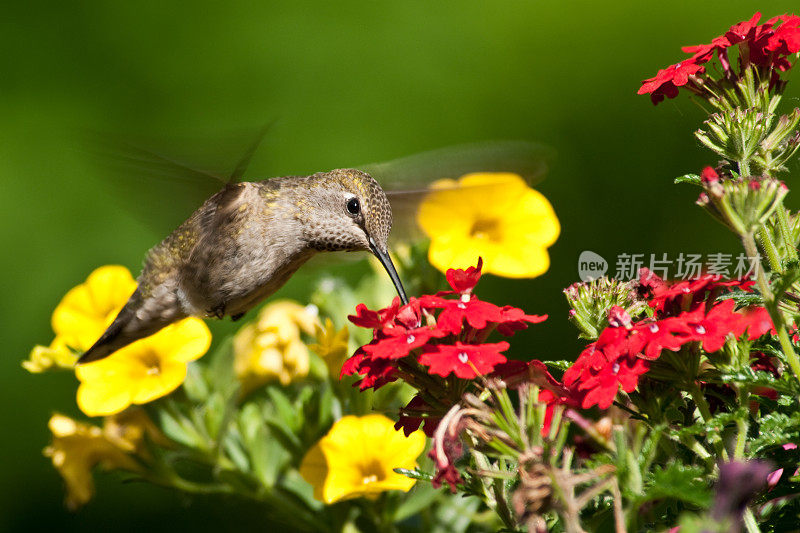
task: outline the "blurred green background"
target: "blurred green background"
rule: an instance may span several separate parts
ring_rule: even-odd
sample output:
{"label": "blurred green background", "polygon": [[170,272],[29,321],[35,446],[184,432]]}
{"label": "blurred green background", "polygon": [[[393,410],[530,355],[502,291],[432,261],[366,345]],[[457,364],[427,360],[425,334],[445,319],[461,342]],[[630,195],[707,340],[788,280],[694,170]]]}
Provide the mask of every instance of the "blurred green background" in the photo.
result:
{"label": "blurred green background", "polygon": [[[193,2],[34,2],[5,2],[0,27],[0,130],[1,238],[0,293],[5,352],[0,362],[0,531],[31,531],[55,526],[64,531],[114,528],[118,531],[187,529],[264,530],[266,517],[257,506],[223,499],[191,499],[155,487],[121,483],[115,476],[99,476],[97,499],[76,515],[62,508],[62,483],[40,451],[48,443],[47,418],[55,410],[75,415],[75,379],[65,374],[30,376],[19,366],[33,344],[51,341],[50,314],[64,292],[101,264],[120,263],[138,272],[145,251],[164,236],[119,206],[105,176],[75,141],[87,128],[130,137],[201,139],[197,152],[209,157],[216,139],[232,139],[233,132],[254,131],[267,120],[277,119],[248,173],[251,178],[315,171],[387,159],[452,144],[487,139],[530,139],[552,146],[558,155],[546,180],[537,187],[551,200],[562,223],[562,236],[552,250],[552,270],[536,280],[516,281],[487,277],[480,294],[501,304],[515,304],[532,313],[550,313],[551,320],[524,333],[512,350],[517,357],[573,358],[580,347],[568,322],[561,289],[576,280],[578,253],[589,248],[613,262],[618,253],[739,252],[735,239],[694,205],[696,190],[672,185],[672,178],[716,161],[690,135],[703,118],[700,110],[685,97],[653,108],[648,98],[635,95],[640,81],[682,57],[679,46],[707,42],[730,25],[753,15],[752,1],[662,2],[405,1]],[[143,179],[157,209],[171,210],[175,201],[158,195],[158,185]],[[789,1],[760,4],[767,17],[794,9]],[[242,136],[236,151],[220,140],[219,151],[232,163],[249,140]],[[798,86],[789,84],[788,105],[797,105]],[[283,294],[298,293],[298,279]]]}

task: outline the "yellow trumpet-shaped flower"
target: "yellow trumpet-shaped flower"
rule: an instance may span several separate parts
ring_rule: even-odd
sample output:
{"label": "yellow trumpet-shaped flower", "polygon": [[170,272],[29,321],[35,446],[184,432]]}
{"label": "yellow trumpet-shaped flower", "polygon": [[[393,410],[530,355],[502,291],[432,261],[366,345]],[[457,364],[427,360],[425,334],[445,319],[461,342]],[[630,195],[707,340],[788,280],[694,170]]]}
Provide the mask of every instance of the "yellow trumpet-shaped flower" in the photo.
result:
{"label": "yellow trumpet-shaped flower", "polygon": [[75,509],[90,501],[94,493],[92,470],[98,464],[107,469],[121,469],[136,472],[139,468],[137,461],[128,452],[132,451],[132,443],[109,434],[99,427],[79,422],[59,414],[54,414],[48,424],[53,436],[52,444],[43,450],[44,455],[50,458],[54,466],[58,470],[66,485],[66,504],[71,509]]}
{"label": "yellow trumpet-shaped flower", "polygon": [[30,353],[29,359],[22,362],[23,368],[32,373],[40,373],[54,368],[69,369],[73,368],[79,356],[69,348],[62,337],[56,337],[53,341],[50,346],[36,345]]}
{"label": "yellow trumpet-shaped flower", "polygon": [[63,298],[54,311],[51,320],[54,332],[65,341],[67,345],[82,352],[88,349],[102,334],[135,290],[136,282],[127,268],[116,265],[107,265],[96,269],[88,277],[85,282],[71,289]]}
{"label": "yellow trumpet-shaped flower", "polygon": [[319,323],[316,313],[311,309],[289,300],[280,300],[269,304],[262,309],[255,321],[243,327],[234,337],[234,370],[246,393],[271,380],[277,379],[284,385],[308,375],[309,369],[309,352],[301,337],[301,332],[311,336]]}
{"label": "yellow trumpet-shaped flower", "polygon": [[345,416],[334,424],[326,436],[310,449],[302,461],[300,468],[300,475],[314,487],[314,498],[329,504],[346,499],[360,497],[375,497],[387,490],[409,491],[416,481],[395,472],[394,468],[412,469],[416,467],[416,460],[425,448],[426,439],[422,432],[415,432],[406,438],[401,431],[395,431],[393,422],[383,415],[372,414],[363,417]]}
{"label": "yellow trumpet-shaped flower", "polygon": [[104,359],[76,367],[76,375],[81,382],[77,395],[78,405],[84,413],[90,416],[107,415],[119,412],[132,404],[143,404],[164,396],[179,387],[186,377],[188,362],[200,358],[208,349],[211,342],[211,334],[204,322],[196,318],[188,318],[164,328],[152,336],[137,341],[121,349]]}
{"label": "yellow trumpet-shaped flower", "polygon": [[350,354],[348,348],[349,332],[346,326],[337,331],[331,319],[327,317],[323,326],[317,326],[316,337],[317,343],[309,345],[309,348],[320,356],[324,361],[328,369],[331,376],[338,379],[343,364]]}
{"label": "yellow trumpet-shaped flower", "polygon": [[136,287],[136,282],[126,267],[115,265],[106,265],[98,268],[92,272],[84,282],[68,291],[52,313],[51,323],[56,336],[50,346],[37,345],[31,352],[28,360],[23,362],[23,367],[30,372],[37,373],[54,368],[72,368],[78,357],[77,353],[87,350],[102,334],[134,291]]}
{"label": "yellow trumpet-shaped flower", "polygon": [[431,185],[433,191],[421,202],[417,215],[418,224],[430,238],[429,262],[443,272],[450,268],[466,268],[475,264],[479,255],[483,258],[483,271],[510,278],[535,277],[547,271],[550,263],[547,248],[555,242],[560,232],[560,225],[551,205],[543,195],[528,186],[519,175],[508,173],[478,173],[465,175],[458,180],[447,179],[438,181]]}

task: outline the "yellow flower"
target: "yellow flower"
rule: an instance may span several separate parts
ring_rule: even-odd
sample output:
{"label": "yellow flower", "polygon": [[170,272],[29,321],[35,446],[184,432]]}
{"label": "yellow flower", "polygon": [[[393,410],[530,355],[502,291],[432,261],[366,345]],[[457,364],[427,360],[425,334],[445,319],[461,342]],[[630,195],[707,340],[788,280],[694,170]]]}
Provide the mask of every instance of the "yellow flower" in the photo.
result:
{"label": "yellow flower", "polygon": [[339,377],[341,368],[344,362],[350,356],[348,348],[349,332],[346,326],[337,331],[331,319],[326,317],[324,326],[317,326],[316,336],[317,344],[308,345],[310,349],[322,357],[327,366],[331,376],[335,378]]}
{"label": "yellow flower", "polygon": [[301,339],[301,333],[312,335],[318,323],[317,314],[308,308],[290,300],[279,300],[264,307],[255,321],[243,327],[234,337],[234,369],[245,393],[275,378],[285,385],[293,381],[307,376],[309,369],[309,354],[308,349]]}
{"label": "yellow flower", "polygon": [[89,348],[102,334],[134,291],[136,287],[136,283],[129,271],[124,267],[115,265],[107,265],[94,270],[88,277],[86,281],[70,290],[62,299],[53,312],[51,323],[56,336],[49,347],[40,345],[35,346],[31,352],[28,360],[23,362],[22,366],[31,373],[38,373],[55,368],[73,368],[78,356],[75,351],[82,352]]}
{"label": "yellow flower", "polygon": [[78,354],[70,350],[66,343],[62,337],[56,337],[53,341],[50,346],[37,345],[32,349],[28,360],[22,362],[23,368],[32,373],[41,373],[53,368],[72,369],[78,358]]}
{"label": "yellow flower", "polygon": [[63,298],[54,311],[51,320],[54,332],[65,344],[81,352],[86,351],[102,334],[134,291],[137,285],[128,269],[122,266],[108,265],[94,270],[88,277],[86,281],[70,290]]}
{"label": "yellow flower", "polygon": [[64,480],[67,489],[66,504],[71,509],[76,509],[89,501],[94,493],[94,485],[91,470],[99,464],[106,469],[121,469],[131,471],[139,470],[138,462],[126,452],[131,450],[131,443],[108,434],[98,427],[76,421],[60,414],[54,414],[48,424],[53,436],[52,443],[42,452],[49,458]]}
{"label": "yellow flower", "polygon": [[394,472],[394,468],[412,469],[416,467],[416,460],[425,448],[426,439],[422,432],[415,432],[406,438],[402,432],[394,430],[394,423],[384,415],[372,414],[362,417],[346,416],[335,423],[329,432],[305,455],[300,467],[300,475],[314,487],[314,498],[329,504],[345,499],[360,497],[375,497],[387,490],[409,491],[416,481]]}
{"label": "yellow flower", "polygon": [[483,257],[485,272],[511,278],[534,277],[546,272],[550,264],[547,248],[555,242],[560,232],[560,225],[551,205],[543,195],[529,187],[519,175],[508,173],[477,173],[463,176],[457,181],[449,179],[440,180],[431,185],[434,190],[421,203],[417,216],[420,227],[430,237],[429,262],[444,273],[449,268],[465,268],[476,264],[478,256]]}
{"label": "yellow flower", "polygon": [[188,318],[168,326],[151,336],[135,342],[121,349],[104,359],[76,367],[76,375],[81,382],[77,395],[78,407],[89,416],[107,415],[119,412],[132,404],[143,404],[164,396],[179,387],[186,377],[188,362],[200,358],[208,349],[211,342],[211,334],[204,322],[196,318]]}
{"label": "yellow flower", "polygon": [[145,444],[148,441],[165,448],[172,447],[174,443],[166,437],[142,408],[132,407],[113,415],[105,417],[103,427],[104,434],[110,439],[120,443],[120,447],[141,456],[147,456]]}

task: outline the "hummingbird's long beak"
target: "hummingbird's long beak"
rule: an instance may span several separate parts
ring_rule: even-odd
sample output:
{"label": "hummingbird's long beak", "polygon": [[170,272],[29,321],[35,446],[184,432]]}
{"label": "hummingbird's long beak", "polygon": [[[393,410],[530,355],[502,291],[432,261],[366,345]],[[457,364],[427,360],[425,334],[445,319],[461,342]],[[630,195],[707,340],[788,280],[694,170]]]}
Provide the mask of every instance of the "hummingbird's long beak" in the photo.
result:
{"label": "hummingbird's long beak", "polygon": [[373,253],[379,260],[388,273],[398,293],[403,304],[408,304],[409,302],[404,290],[403,286],[398,275],[388,252],[384,251],[379,248],[371,237],[369,237],[369,241],[370,247]]}

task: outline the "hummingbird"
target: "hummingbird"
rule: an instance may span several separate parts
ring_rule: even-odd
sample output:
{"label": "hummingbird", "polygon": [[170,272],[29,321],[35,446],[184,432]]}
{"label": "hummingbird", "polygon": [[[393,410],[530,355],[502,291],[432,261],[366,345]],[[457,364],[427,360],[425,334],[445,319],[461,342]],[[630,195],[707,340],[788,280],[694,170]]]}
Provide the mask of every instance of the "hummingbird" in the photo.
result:
{"label": "hummingbird", "polygon": [[[151,335],[170,324],[190,316],[221,319],[229,316],[235,321],[283,286],[304,263],[319,252],[368,251],[375,255],[387,272],[402,302],[407,305],[408,298],[389,254],[388,243],[393,221],[393,210],[386,192],[370,173],[352,168],[339,169],[302,176],[277,177],[259,181],[239,181],[265,132],[266,128],[241,159],[222,189],[211,196],[167,237],[148,252],[135,291],[103,334],[78,360],[79,365],[103,359],[132,342]],[[514,171],[529,178],[545,171],[541,146],[523,141],[497,141],[490,143],[475,143],[436,150],[387,162],[362,167],[394,181],[412,173],[417,181],[458,175],[479,171]],[[146,152],[146,160],[125,155],[122,159],[141,168],[177,170],[192,177],[222,179],[138,148],[136,152]],[[393,203],[401,210],[408,200],[424,196],[428,189],[393,191]]]}
{"label": "hummingbird", "polygon": [[388,273],[403,303],[409,302],[388,251],[388,241],[392,223],[392,209],[383,188],[368,173],[354,169],[338,169],[306,176],[279,177],[256,182],[232,182],[211,197],[171,234],[149,251],[135,291],[103,334],[79,359],[79,364],[100,360],[134,341],[153,334],[169,324],[190,316],[239,319],[249,310],[274,293],[314,254],[327,251],[369,251],[376,256]]}

